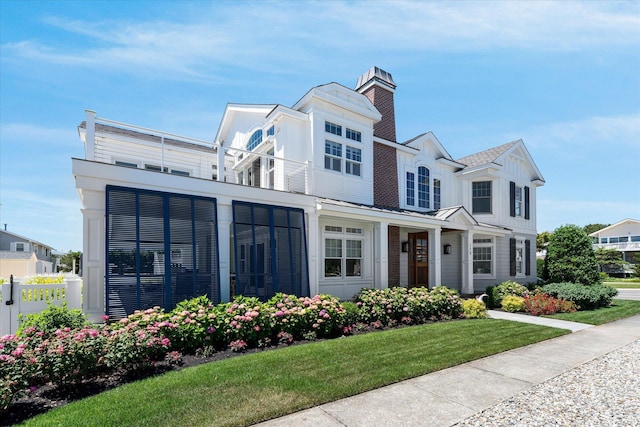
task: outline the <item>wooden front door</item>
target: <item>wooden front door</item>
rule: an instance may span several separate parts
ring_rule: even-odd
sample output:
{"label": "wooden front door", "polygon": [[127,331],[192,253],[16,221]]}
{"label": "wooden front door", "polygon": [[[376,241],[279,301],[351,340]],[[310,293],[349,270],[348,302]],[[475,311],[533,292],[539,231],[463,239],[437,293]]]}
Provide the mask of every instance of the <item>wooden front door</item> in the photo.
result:
{"label": "wooden front door", "polygon": [[421,232],[419,233],[409,233],[409,288],[424,286],[424,287],[428,287],[428,232]]}

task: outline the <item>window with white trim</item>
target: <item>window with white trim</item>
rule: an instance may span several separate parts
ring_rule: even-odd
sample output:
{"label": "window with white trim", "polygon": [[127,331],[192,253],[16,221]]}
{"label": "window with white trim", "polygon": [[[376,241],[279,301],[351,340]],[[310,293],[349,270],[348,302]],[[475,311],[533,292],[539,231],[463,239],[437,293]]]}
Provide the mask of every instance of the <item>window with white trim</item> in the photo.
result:
{"label": "window with white trim", "polygon": [[433,199],[434,197],[433,204],[433,210],[437,210],[441,208],[441,181],[438,179],[434,179],[433,182]]}
{"label": "window with white trim", "polygon": [[409,206],[415,206],[415,174],[412,172],[406,172],[406,204]]}
{"label": "window with white trim", "polygon": [[361,150],[353,147],[347,146],[346,149],[346,153],[345,172],[350,175],[361,176],[361,165],[362,159],[361,154]]}
{"label": "window with white trim", "polygon": [[327,140],[325,142],[325,169],[342,172],[342,144]]}
{"label": "window with white trim", "polygon": [[516,264],[516,276],[525,276],[525,247],[524,240],[518,239],[516,241],[515,266]]}
{"label": "window with white trim", "polygon": [[478,182],[472,182],[472,214],[479,214],[486,213],[490,214],[492,211],[492,181],[482,181]]}
{"label": "window with white trim", "polygon": [[344,233],[342,227],[327,225],[324,230],[324,278],[348,278],[361,277],[362,274],[363,262],[364,233],[362,228],[346,227]]}
{"label": "window with white trim", "polygon": [[430,204],[429,201],[430,196],[429,181],[429,169],[423,166],[418,168],[418,206],[421,208],[429,208]]}
{"label": "window with white trim", "polygon": [[340,136],[342,136],[342,126],[337,124],[326,121],[325,122],[325,132]]}
{"label": "window with white trim", "polygon": [[346,135],[345,133],[346,138],[359,142],[361,142],[362,135],[361,132],[346,128]]}
{"label": "window with white trim", "polygon": [[515,216],[520,217],[522,217],[524,213],[523,204],[523,188],[520,186],[515,185],[515,190],[514,200],[515,206]]}
{"label": "window with white trim", "polygon": [[478,275],[493,275],[494,269],[493,265],[494,261],[493,257],[494,249],[493,238],[479,238],[477,239],[473,239],[473,274]]}
{"label": "window with white trim", "polygon": [[16,242],[15,247],[16,252],[24,252],[25,250],[25,244],[22,242]]}

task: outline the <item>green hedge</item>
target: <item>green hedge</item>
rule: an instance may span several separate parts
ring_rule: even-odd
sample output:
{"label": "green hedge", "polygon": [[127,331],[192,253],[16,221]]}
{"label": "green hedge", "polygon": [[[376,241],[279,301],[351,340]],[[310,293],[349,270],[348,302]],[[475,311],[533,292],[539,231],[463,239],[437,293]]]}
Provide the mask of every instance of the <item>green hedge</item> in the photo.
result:
{"label": "green hedge", "polygon": [[577,305],[579,310],[590,310],[610,305],[614,296],[618,293],[616,289],[609,286],[596,284],[592,285],[584,285],[577,283],[552,283],[547,285],[543,286],[543,292],[554,297],[573,302]]}

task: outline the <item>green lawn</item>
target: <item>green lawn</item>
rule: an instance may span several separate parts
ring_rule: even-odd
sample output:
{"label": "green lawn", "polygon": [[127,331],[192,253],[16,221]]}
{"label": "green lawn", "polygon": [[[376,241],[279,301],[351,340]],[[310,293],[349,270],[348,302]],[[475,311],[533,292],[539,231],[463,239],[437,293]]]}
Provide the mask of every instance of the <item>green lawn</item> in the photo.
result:
{"label": "green lawn", "polygon": [[26,425],[59,426],[82,425],[88,422],[95,426],[181,426],[244,426],[280,416],[463,363],[483,357],[562,335],[569,331],[521,323],[490,319],[437,323],[335,339],[247,355],[173,372],[127,385],[65,406],[29,420]]}
{"label": "green lawn", "polygon": [[595,325],[599,325],[635,315],[640,314],[640,301],[624,300],[615,299],[611,306],[592,310],[579,311],[574,313],[559,313],[554,315],[544,316],[562,320],[566,320],[571,321]]}
{"label": "green lawn", "polygon": [[607,281],[602,283],[616,288],[633,289],[640,289],[640,282],[611,282]]}

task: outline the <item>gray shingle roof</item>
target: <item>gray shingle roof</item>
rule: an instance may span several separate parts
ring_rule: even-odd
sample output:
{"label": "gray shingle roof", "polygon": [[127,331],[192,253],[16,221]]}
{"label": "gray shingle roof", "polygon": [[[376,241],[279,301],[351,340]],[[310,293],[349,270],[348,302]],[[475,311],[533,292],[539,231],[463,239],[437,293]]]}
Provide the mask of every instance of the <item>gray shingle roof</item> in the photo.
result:
{"label": "gray shingle roof", "polygon": [[479,152],[456,160],[456,162],[461,163],[469,167],[473,167],[486,164],[493,162],[519,141],[513,141],[508,143]]}

